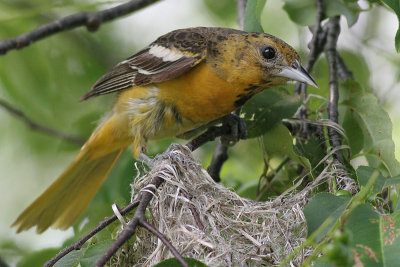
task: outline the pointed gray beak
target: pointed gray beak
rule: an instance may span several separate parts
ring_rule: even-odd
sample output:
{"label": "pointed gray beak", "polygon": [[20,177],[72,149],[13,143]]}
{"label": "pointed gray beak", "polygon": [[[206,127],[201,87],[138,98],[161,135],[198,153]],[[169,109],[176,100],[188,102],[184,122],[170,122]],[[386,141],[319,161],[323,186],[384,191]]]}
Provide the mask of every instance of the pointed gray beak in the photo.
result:
{"label": "pointed gray beak", "polygon": [[282,71],[276,76],[279,76],[291,79],[296,81],[303,82],[310,85],[315,87],[318,88],[318,87],[314,80],[313,79],[297,60],[296,60],[294,64],[290,67],[286,66],[282,68]]}

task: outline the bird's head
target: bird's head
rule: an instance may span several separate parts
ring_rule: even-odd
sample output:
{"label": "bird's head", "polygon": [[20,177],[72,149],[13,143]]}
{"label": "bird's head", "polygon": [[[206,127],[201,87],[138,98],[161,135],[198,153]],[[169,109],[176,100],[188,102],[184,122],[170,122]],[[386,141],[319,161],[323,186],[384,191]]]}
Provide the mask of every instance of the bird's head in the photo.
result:
{"label": "bird's head", "polygon": [[218,51],[225,51],[219,55],[216,55],[217,58],[223,56],[224,60],[217,59],[220,62],[226,62],[220,66],[224,73],[228,73],[226,79],[236,83],[240,82],[255,85],[263,86],[267,88],[285,83],[287,81],[292,80],[306,83],[312,86],[317,87],[316,83],[300,63],[300,58],[297,52],[289,45],[278,38],[268,34],[262,33],[249,33],[241,32],[237,34],[232,34],[225,40],[217,43]]}

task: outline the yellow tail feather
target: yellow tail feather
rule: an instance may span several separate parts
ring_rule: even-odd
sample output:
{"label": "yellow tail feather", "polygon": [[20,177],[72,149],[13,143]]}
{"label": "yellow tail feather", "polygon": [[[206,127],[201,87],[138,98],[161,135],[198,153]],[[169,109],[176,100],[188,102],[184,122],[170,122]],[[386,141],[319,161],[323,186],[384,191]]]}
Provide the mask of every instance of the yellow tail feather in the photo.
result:
{"label": "yellow tail feather", "polygon": [[81,150],[77,157],[53,184],[34,201],[30,206],[25,209],[12,225],[18,227],[17,233],[37,225],[37,232],[42,233],[49,227],[61,229],[65,229],[74,224],[86,208],[108,176],[110,172],[124,150],[133,140],[127,136],[127,131],[120,127],[121,121],[121,117],[111,115],[97,128]]}
{"label": "yellow tail feather", "polygon": [[74,224],[79,217],[83,212],[107,177],[112,168],[115,164],[123,151],[123,149],[118,150],[93,160],[89,160],[89,154],[88,150],[83,150],[58,179],[28,207],[22,213],[12,225],[18,227],[17,233],[37,225],[37,232],[41,233],[51,226],[54,228],[65,229]]}

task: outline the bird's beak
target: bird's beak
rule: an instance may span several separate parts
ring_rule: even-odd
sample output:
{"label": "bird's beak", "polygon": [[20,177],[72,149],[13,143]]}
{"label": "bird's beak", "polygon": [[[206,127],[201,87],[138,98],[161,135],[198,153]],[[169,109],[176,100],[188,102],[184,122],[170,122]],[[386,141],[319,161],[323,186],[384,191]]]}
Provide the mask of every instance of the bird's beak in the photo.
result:
{"label": "bird's beak", "polygon": [[318,87],[314,80],[313,79],[297,60],[296,60],[294,64],[291,66],[285,66],[283,67],[281,72],[276,75],[279,76],[291,79],[296,81],[303,82],[310,85],[315,87],[318,88]]}

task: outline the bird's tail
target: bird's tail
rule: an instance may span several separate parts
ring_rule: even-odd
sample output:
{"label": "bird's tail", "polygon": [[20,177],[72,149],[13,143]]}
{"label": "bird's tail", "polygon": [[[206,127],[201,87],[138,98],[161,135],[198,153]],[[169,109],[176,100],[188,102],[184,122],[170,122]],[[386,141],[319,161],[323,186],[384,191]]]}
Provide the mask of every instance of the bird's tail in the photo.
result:
{"label": "bird's tail", "polygon": [[119,135],[116,138],[114,127],[115,119],[111,116],[108,120],[101,124],[82,148],[77,157],[53,184],[44,192],[28,207],[24,210],[12,225],[18,227],[17,233],[37,225],[37,232],[40,233],[46,230],[50,226],[54,228],[65,229],[74,224],[86,208],[108,176],[111,170],[117,161],[127,145],[129,145],[129,141]]}

